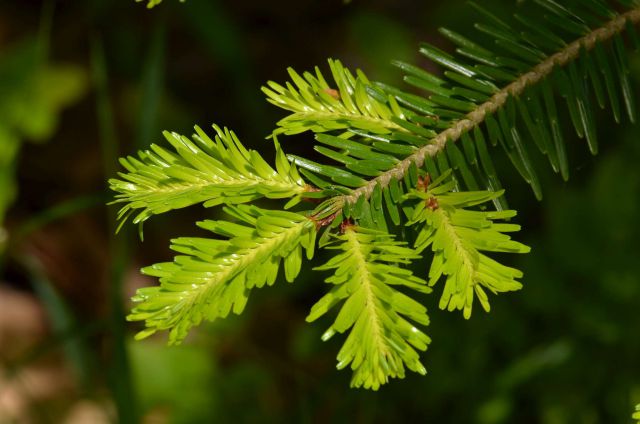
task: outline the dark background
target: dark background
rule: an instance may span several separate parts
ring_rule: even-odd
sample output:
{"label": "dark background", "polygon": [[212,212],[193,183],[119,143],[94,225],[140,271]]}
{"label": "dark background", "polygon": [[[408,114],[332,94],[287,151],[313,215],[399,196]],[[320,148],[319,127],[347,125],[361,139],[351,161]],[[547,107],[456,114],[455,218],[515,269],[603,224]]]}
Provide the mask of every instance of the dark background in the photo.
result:
{"label": "dark background", "polygon": [[[370,78],[400,85],[401,73],[388,65],[392,58],[427,65],[416,54],[420,40],[448,47],[436,33],[440,25],[468,32],[476,16],[462,1],[274,1],[166,0],[151,11],[133,0],[75,1],[4,0],[0,2],[0,71],[27,46],[48,44],[47,66],[64,66],[66,80],[50,80],[23,96],[27,119],[20,127],[0,112],[0,127],[11,128],[23,144],[14,161],[18,194],[4,221],[8,237],[0,248],[0,422],[255,422],[279,422],[590,423],[630,422],[632,407],[640,401],[640,131],[626,121],[617,126],[606,112],[599,115],[600,155],[594,158],[567,125],[572,177],[568,183],[541,167],[546,198],[539,204],[511,168],[502,163],[507,194],[525,229],[517,237],[534,248],[530,255],[507,259],[525,272],[523,291],[494,298],[490,315],[477,309],[471,320],[438,309],[438,289],[426,299],[432,322],[427,331],[434,341],[423,357],[428,376],[410,375],[375,392],[349,389],[349,372],[334,370],[341,338],[323,344],[319,339],[331,318],[309,325],[303,321],[310,307],[323,292],[322,274],[303,273],[296,282],[254,292],[244,315],[199,327],[181,347],[165,347],[165,335],[139,343],[131,337],[140,326],[123,322],[131,296],[138,287],[156,282],[137,273],[141,266],[170,259],[169,238],[199,234],[193,221],[220,213],[196,207],[153,218],[145,226],[145,242],[138,241],[133,226],[114,236],[115,206],[104,206],[111,198],[105,183],[118,170],[117,157],[162,141],[161,129],[189,134],[194,123],[206,128],[212,122],[233,128],[244,143],[271,158],[274,150],[265,138],[284,114],[267,103],[258,88],[269,79],[284,83],[288,65],[302,72],[318,65],[327,72],[326,57],[340,58],[350,68],[363,68]],[[4,90],[19,90],[34,72],[29,66],[0,82]],[[287,152],[310,152],[312,136],[304,135],[281,140]],[[63,91],[64,107],[36,108],[56,91]],[[516,1],[489,1],[500,14],[517,7]],[[39,119],[55,121],[41,132],[28,128]],[[18,107],[0,92],[0,111]],[[640,75],[640,59],[631,58],[635,76]],[[497,162],[505,162],[501,152],[496,151]]]}

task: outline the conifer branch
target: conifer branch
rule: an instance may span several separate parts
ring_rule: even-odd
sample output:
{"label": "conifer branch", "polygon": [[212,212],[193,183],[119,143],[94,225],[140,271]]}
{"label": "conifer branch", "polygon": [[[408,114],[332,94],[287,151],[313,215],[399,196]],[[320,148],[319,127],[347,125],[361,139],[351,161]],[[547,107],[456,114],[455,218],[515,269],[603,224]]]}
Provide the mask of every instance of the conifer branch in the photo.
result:
{"label": "conifer branch", "polygon": [[[561,98],[578,137],[585,138],[592,154],[598,151],[593,100],[604,110],[608,101],[615,120],[619,122],[623,105],[633,123],[636,109],[623,30],[631,44],[640,50],[640,39],[634,26],[640,22],[640,3],[636,0],[616,0],[629,11],[619,14],[617,7],[600,0],[579,1],[535,0],[544,13],[514,16],[517,28],[471,2],[492,25],[476,25],[494,44],[486,47],[445,28],[440,32],[455,44],[457,57],[424,43],[419,52],[446,69],[441,77],[404,62],[394,62],[406,73],[405,81],[428,95],[411,94],[382,83],[371,83],[359,69],[353,74],[338,61],[328,60],[335,87],[329,85],[320,71],[300,74],[289,68],[291,82],[281,85],[270,81],[263,90],[270,102],[292,113],[279,121],[275,134],[316,133],[314,149],[333,163],[326,164],[283,153],[276,141],[275,171],[256,152],[245,149],[232,132],[217,128],[215,143],[197,128],[193,139],[167,133],[173,152],[157,146],[121,161],[128,172],[109,182],[117,194],[115,203],[122,202],[121,219],[137,212],[134,222],[141,222],[152,215],[198,203],[208,206],[222,205],[236,221],[208,221],[198,224],[225,239],[183,238],[173,241],[172,249],[181,254],[174,261],[145,268],[144,273],[161,278],[159,287],[141,289],[134,299],[138,303],[128,319],[146,321],[140,338],[161,330],[170,330],[170,343],[179,343],[194,324],[243,311],[250,288],[274,284],[282,261],[286,281],[293,281],[300,269],[304,250],[310,260],[319,231],[323,233],[317,245],[341,251],[317,270],[335,271],[326,281],[334,287],[313,306],[307,320],[314,321],[340,303],[340,313],[322,339],[349,332],[338,356],[338,368],[352,366],[352,386],[376,389],[391,378],[403,377],[405,368],[424,374],[417,350],[425,350],[430,339],[408,321],[428,324],[425,307],[392,286],[399,286],[427,293],[441,279],[445,280],[439,307],[462,312],[469,319],[475,298],[487,312],[490,308],[487,290],[496,294],[520,289],[522,272],[489,258],[487,252],[526,253],[531,249],[508,236],[521,227],[501,221],[517,215],[507,207],[486,140],[502,147],[518,172],[541,199],[542,191],[523,131],[565,180],[570,170],[556,101]],[[261,198],[290,199],[284,209],[302,200],[319,200],[315,210],[303,212],[268,211],[243,204]],[[404,267],[429,248],[433,254],[427,283]],[[392,228],[407,241],[406,226],[418,233],[412,249],[389,233]],[[493,200],[497,210],[489,210],[482,204]]]}
{"label": "conifer branch", "polygon": [[503,107],[510,97],[518,97],[529,87],[549,76],[556,68],[564,66],[578,58],[582,49],[589,51],[593,49],[598,43],[606,41],[624,30],[627,22],[637,25],[640,20],[640,7],[635,8],[613,19],[603,26],[576,40],[560,51],[549,57],[529,71],[493,95],[490,99],[467,114],[465,118],[456,122],[449,128],[441,132],[426,145],[407,157],[390,170],[372,179],[365,185],[344,196],[336,205],[341,205],[345,203],[355,203],[361,195],[368,199],[377,185],[386,188],[392,179],[402,179],[412,164],[420,168],[424,163],[425,157],[434,157],[443,150],[449,142],[454,143],[463,135],[483,123],[487,117]]}
{"label": "conifer branch", "polygon": [[292,67],[287,70],[292,82],[288,82],[283,86],[270,80],[262,90],[267,96],[269,102],[293,113],[278,122],[278,127],[273,133],[291,135],[310,130],[317,133],[354,128],[368,131],[375,134],[385,134],[395,131],[406,131],[397,121],[404,119],[404,113],[392,97],[373,98],[367,91],[371,84],[365,75],[359,70],[354,75],[337,60],[329,59],[328,63],[337,89],[330,86],[316,66],[315,74],[306,71],[301,77]]}
{"label": "conifer branch", "polygon": [[425,307],[391,286],[405,286],[426,293],[430,291],[425,282],[400,266],[420,257],[403,243],[394,241],[392,235],[347,224],[342,235],[336,237],[329,249],[337,249],[343,251],[315,270],[335,270],[335,274],[325,281],[335,285],[333,289],[315,304],[307,318],[308,323],[316,320],[339,302],[345,301],[334,323],[322,337],[326,341],[336,333],[350,332],[338,356],[338,369],[343,369],[350,364],[353,371],[352,386],[376,390],[391,378],[404,378],[404,367],[424,375],[426,370],[419,360],[419,354],[413,349],[425,350],[431,339],[406,320],[403,315],[425,326],[429,322]]}
{"label": "conifer branch", "polygon": [[514,224],[498,223],[494,221],[515,217],[516,212],[510,210],[498,212],[468,210],[467,208],[485,203],[503,194],[483,191],[469,192],[452,192],[454,181],[445,182],[450,175],[445,174],[432,183],[426,190],[414,190],[407,195],[407,200],[418,199],[411,218],[407,225],[425,224],[420,230],[415,243],[416,251],[421,252],[430,246],[435,255],[429,272],[430,286],[434,285],[444,274],[446,281],[439,307],[451,311],[457,309],[462,310],[465,318],[470,318],[474,296],[477,297],[485,311],[489,312],[490,308],[488,298],[483,288],[495,293],[519,290],[522,286],[516,279],[522,277],[522,273],[518,270],[504,266],[480,252],[483,251],[517,253],[528,253],[531,248],[513,240],[504,233],[519,231],[520,227]]}
{"label": "conifer branch", "polygon": [[137,337],[145,338],[159,330],[170,330],[169,344],[179,344],[192,326],[197,325],[204,319],[211,321],[220,317],[226,317],[231,311],[238,314],[245,308],[250,288],[275,284],[280,262],[284,261],[286,281],[292,282],[300,271],[303,257],[302,250],[306,250],[308,260],[313,256],[316,231],[315,222],[303,215],[289,212],[264,210],[253,206],[243,205],[225,209],[230,214],[248,226],[224,221],[203,221],[197,225],[216,234],[231,238],[227,240],[199,238],[180,238],[173,240],[171,248],[184,256],[176,256],[174,263],[160,263],[143,269],[143,273],[160,278],[160,286],[139,289],[133,300],[138,303],[127,318],[132,321],[145,321],[146,329],[140,332]]}
{"label": "conifer branch", "polygon": [[208,137],[198,126],[193,141],[176,133],[164,132],[165,137],[173,147],[175,153],[153,144],[150,150],[139,152],[138,157],[121,158],[121,163],[129,173],[119,173],[120,179],[109,179],[111,189],[117,193],[115,203],[126,203],[119,212],[120,226],[131,214],[138,212],[133,221],[140,224],[153,215],[201,203],[207,208],[225,203],[230,204],[244,203],[262,197],[277,199],[294,197],[292,203],[296,202],[308,188],[297,172],[295,165],[290,165],[276,140],[276,170],[268,165],[256,151],[245,149],[233,132],[214,126],[216,133],[215,141]]}

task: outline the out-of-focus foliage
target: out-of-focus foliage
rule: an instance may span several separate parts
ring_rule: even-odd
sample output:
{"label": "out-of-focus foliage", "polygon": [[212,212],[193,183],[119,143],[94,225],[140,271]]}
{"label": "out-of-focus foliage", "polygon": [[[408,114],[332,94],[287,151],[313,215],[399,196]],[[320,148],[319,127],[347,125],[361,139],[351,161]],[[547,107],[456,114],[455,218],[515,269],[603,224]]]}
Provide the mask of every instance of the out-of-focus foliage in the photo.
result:
{"label": "out-of-focus foliage", "polygon": [[222,405],[215,401],[215,395],[220,389],[215,383],[217,378],[215,369],[216,363],[202,346],[197,345],[176,347],[171,349],[166,349],[161,345],[145,342],[129,343],[132,367],[134,371],[134,381],[142,408],[146,411],[156,411],[171,416],[174,423],[190,423],[206,421],[209,417],[214,416]]}
{"label": "out-of-focus foliage", "polygon": [[[147,7],[148,8],[150,9],[157,5],[158,5],[163,1],[161,0],[148,0]],[[136,0],[136,2],[143,2],[147,0],[145,0]],[[186,0],[181,0],[179,1],[183,2]]]}
{"label": "out-of-focus foliage", "polygon": [[40,143],[46,141],[55,131],[62,109],[78,100],[86,92],[87,81],[84,71],[76,65],[57,65],[46,63],[40,45],[37,41],[25,41],[12,49],[0,53],[0,227],[7,209],[15,198],[17,189],[14,177],[16,163],[21,142],[26,141]]}

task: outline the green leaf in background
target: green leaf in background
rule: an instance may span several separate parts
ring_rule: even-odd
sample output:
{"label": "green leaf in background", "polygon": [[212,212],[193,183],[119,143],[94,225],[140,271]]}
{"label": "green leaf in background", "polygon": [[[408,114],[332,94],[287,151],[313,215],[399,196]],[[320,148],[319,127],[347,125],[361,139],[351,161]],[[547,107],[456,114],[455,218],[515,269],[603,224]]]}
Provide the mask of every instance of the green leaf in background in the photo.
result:
{"label": "green leaf in background", "polygon": [[[15,134],[6,127],[0,126],[0,233],[3,233],[2,224],[7,209],[15,198],[17,190],[17,186],[14,179],[15,169],[15,161],[20,145],[20,141]],[[0,234],[0,247],[2,246],[4,237]]]}
{"label": "green leaf in background", "polygon": [[2,224],[7,209],[15,198],[17,191],[16,183],[14,179],[15,165],[22,141],[43,142],[52,136],[58,124],[59,115],[64,108],[79,100],[86,91],[88,83],[86,74],[82,68],[74,65],[55,65],[46,63],[42,60],[38,42],[32,40],[21,44],[0,54],[0,129],[0,225]]}
{"label": "green leaf in background", "polygon": [[0,125],[7,127],[21,138],[25,138],[31,141],[44,141],[51,137],[57,126],[59,115],[63,109],[77,101],[86,91],[88,83],[86,71],[74,65],[47,64],[41,59],[38,44],[34,41],[27,41],[0,55],[0,91],[3,95],[0,99]]}

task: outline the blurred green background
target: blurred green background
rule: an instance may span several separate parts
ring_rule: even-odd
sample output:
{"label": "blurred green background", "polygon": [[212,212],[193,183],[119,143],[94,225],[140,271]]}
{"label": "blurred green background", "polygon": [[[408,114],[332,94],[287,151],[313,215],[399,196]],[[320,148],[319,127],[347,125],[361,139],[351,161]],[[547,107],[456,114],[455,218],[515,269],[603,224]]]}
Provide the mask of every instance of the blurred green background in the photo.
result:
{"label": "blurred green background", "polygon": [[[161,141],[161,129],[189,133],[194,123],[204,127],[213,122],[233,128],[247,146],[273,152],[265,138],[283,114],[266,103],[258,88],[269,79],[284,82],[288,65],[301,71],[325,65],[327,57],[340,58],[348,67],[361,67],[372,78],[399,85],[401,75],[388,64],[392,58],[425,64],[416,54],[419,41],[428,41],[448,48],[437,35],[439,25],[468,30],[476,17],[463,1],[358,0],[274,1],[167,0],[150,11],[132,0],[6,0],[0,3],[0,422],[89,423],[309,422],[560,423],[625,423],[640,400],[640,128],[625,123],[616,126],[607,115],[598,122],[603,151],[595,159],[575,136],[570,147],[571,181],[543,172],[546,199],[540,204],[507,165],[502,173],[511,203],[525,229],[518,237],[533,248],[532,254],[510,260],[525,273],[523,291],[495,298],[491,314],[476,312],[470,321],[437,309],[438,295],[427,297],[432,323],[427,331],[434,341],[423,357],[428,376],[410,375],[375,392],[348,389],[350,372],[334,370],[340,340],[319,341],[329,319],[308,326],[303,320],[309,308],[324,291],[321,274],[304,273],[296,282],[254,292],[245,314],[198,328],[182,347],[167,348],[162,337],[134,343],[131,336],[139,327],[124,323],[130,297],[138,287],[156,282],[138,274],[139,267],[172,258],[167,245],[171,237],[200,234],[193,222],[218,213],[196,207],[152,219],[145,227],[145,242],[137,240],[134,227],[114,236],[115,207],[107,207],[106,179],[118,171],[117,157]],[[283,139],[285,151],[310,154],[311,135]],[[501,14],[522,2],[489,1]],[[631,58],[637,84],[640,58]]]}

